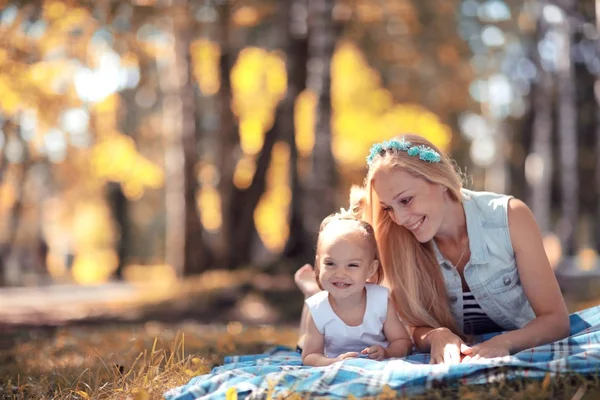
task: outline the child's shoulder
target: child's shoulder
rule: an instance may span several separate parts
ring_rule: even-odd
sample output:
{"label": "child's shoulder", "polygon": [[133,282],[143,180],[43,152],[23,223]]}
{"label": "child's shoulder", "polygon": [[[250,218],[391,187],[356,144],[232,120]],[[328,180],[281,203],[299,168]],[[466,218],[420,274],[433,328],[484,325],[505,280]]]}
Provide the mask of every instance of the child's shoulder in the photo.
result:
{"label": "child's shoulder", "polygon": [[328,297],[329,293],[326,291],[321,291],[317,293],[306,299],[305,302],[309,307],[312,306],[316,306],[324,302],[328,302]]}
{"label": "child's shoulder", "polygon": [[372,283],[367,283],[365,286],[368,292],[370,292],[382,295],[388,296],[390,292],[391,291],[387,288],[381,285]]}

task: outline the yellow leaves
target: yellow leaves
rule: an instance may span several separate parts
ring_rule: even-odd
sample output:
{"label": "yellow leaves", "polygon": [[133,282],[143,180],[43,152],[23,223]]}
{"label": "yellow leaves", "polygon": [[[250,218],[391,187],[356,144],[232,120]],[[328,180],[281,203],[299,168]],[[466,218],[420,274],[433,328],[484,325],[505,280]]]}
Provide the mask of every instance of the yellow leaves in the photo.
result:
{"label": "yellow leaves", "polygon": [[[371,69],[355,46],[346,43],[339,46],[334,55],[332,66],[332,100],[333,112],[332,119],[333,149],[336,159],[341,163],[347,165],[364,166],[366,154],[372,144],[402,133],[415,133],[424,136],[443,149],[447,149],[451,138],[451,129],[441,122],[437,116],[419,105],[409,104],[394,104],[392,94],[381,86],[381,79],[375,70]],[[296,141],[300,155],[307,156],[311,152],[314,145],[314,131],[316,104],[317,100],[315,94],[305,90],[297,99],[295,109]]]}
{"label": "yellow leaves", "polygon": [[219,45],[215,42],[204,39],[200,39],[195,41],[191,44],[190,49],[193,67],[193,74],[200,88],[201,92],[205,95],[213,95],[218,92],[220,85],[220,74],[219,65],[221,53]]}
{"label": "yellow leaves", "polygon": [[198,208],[200,212],[200,216],[201,222],[205,229],[209,231],[216,231],[221,227],[222,223],[221,198],[220,194],[215,186],[218,179],[218,172],[214,165],[210,164],[205,164],[200,166],[198,173],[198,180],[200,185],[200,189],[197,193],[196,199]]}
{"label": "yellow leaves", "polygon": [[126,197],[133,199],[141,197],[145,188],[156,188],[161,187],[164,181],[164,171],[152,162],[137,152],[134,141],[129,137],[118,133],[114,133],[104,137],[96,144],[92,150],[91,163],[93,172],[98,178],[117,182],[121,183],[123,191]]}
{"label": "yellow leaves", "polygon": [[53,61],[34,63],[29,67],[24,79],[28,79],[30,84],[38,88],[48,95],[56,94],[55,85],[56,81],[68,75],[71,76],[73,72],[73,64],[67,60],[57,60]]}
{"label": "yellow leaves", "polygon": [[306,90],[299,94],[296,100],[294,110],[295,137],[296,145],[300,154],[305,157],[310,154],[314,145],[314,136],[315,114],[317,99],[313,91]]}
{"label": "yellow leaves", "polygon": [[256,155],[263,146],[265,132],[272,126],[275,107],[280,100],[285,94],[287,87],[287,79],[285,63],[277,52],[269,52],[263,49],[250,47],[243,49],[240,53],[237,61],[231,72],[232,92],[233,96],[232,103],[233,112],[239,117],[241,147],[246,154]]}
{"label": "yellow leaves", "polygon": [[234,185],[238,188],[245,189],[249,187],[251,183],[255,173],[256,167],[255,157],[248,155],[244,155],[238,162],[235,169],[233,180]]}
{"label": "yellow leaves", "polygon": [[95,284],[108,281],[112,273],[116,270],[118,263],[118,257],[115,251],[110,249],[101,250],[89,251],[79,254],[75,258],[72,268],[72,274],[75,281],[80,284]]}
{"label": "yellow leaves", "polygon": [[61,1],[45,1],[43,5],[43,17],[46,19],[53,20],[61,18],[65,13],[67,11],[67,7],[65,3]]}
{"label": "yellow leaves", "polygon": [[115,93],[106,97],[106,98],[92,106],[92,110],[99,116],[95,120],[96,130],[100,133],[111,131],[117,128],[117,110],[120,105],[121,99],[119,95]]}
{"label": "yellow leaves", "polygon": [[120,96],[117,94],[112,94],[101,101],[94,104],[92,110],[100,114],[109,113],[115,113],[119,106],[120,102]]}
{"label": "yellow leaves", "polygon": [[216,231],[221,227],[222,223],[221,200],[220,194],[216,188],[210,185],[203,185],[197,195],[197,207],[199,208],[200,212],[201,223],[207,231]]}
{"label": "yellow leaves", "polygon": [[236,400],[238,399],[236,387],[232,387],[228,389],[226,393],[226,400]]}
{"label": "yellow leaves", "polygon": [[381,394],[378,397],[378,399],[384,399],[382,400],[391,399],[396,399],[398,396],[397,392],[393,390],[390,386],[386,384],[386,385],[383,386]]}
{"label": "yellow leaves", "polygon": [[288,214],[288,209],[291,198],[291,193],[289,185],[289,163],[290,153],[289,146],[282,142],[278,142],[274,145],[271,163],[267,172],[267,188],[255,210],[254,215],[257,230],[260,237],[267,248],[272,251],[277,252],[282,250],[289,235]]}
{"label": "yellow leaves", "polygon": [[251,116],[240,121],[239,129],[241,144],[244,153],[255,155],[261,150],[264,140],[264,134],[263,121],[255,117]]}
{"label": "yellow leaves", "polygon": [[75,28],[82,27],[90,22],[90,16],[88,11],[83,8],[75,8],[70,10],[56,22],[56,27],[59,31],[66,32],[73,30]]}
{"label": "yellow leaves", "polygon": [[21,99],[17,92],[13,90],[6,77],[1,75],[0,76],[0,93],[3,93],[0,97],[0,110],[8,116],[12,116],[20,109]]}

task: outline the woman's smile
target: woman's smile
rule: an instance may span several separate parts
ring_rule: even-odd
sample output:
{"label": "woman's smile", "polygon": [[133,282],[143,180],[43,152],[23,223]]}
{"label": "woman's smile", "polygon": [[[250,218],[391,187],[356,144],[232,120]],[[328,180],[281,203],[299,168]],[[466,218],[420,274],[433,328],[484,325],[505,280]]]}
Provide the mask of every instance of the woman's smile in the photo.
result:
{"label": "woman's smile", "polygon": [[414,233],[415,232],[419,230],[426,218],[427,217],[423,217],[419,219],[419,220],[412,224],[405,224],[405,227]]}

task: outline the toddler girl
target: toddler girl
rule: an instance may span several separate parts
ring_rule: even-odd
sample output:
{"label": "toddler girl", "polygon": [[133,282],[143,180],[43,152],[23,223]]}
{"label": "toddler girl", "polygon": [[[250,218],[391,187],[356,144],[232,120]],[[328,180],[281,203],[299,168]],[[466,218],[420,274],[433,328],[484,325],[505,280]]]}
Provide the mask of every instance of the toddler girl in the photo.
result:
{"label": "toddler girl", "polygon": [[397,315],[387,288],[379,285],[383,278],[383,270],[379,260],[377,246],[372,225],[353,217],[348,211],[328,217],[322,222],[317,243],[317,253],[315,265],[315,274],[317,283],[322,290],[305,300],[308,311],[305,326],[306,330],[302,355],[304,365],[315,366],[327,366],[337,361],[361,356],[376,360],[404,356],[410,353],[412,345],[409,335]]}

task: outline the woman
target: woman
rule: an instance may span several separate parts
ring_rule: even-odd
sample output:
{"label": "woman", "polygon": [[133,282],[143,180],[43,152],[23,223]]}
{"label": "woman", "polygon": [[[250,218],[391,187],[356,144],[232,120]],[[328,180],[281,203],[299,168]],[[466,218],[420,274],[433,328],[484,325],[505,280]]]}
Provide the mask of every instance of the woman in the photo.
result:
{"label": "woman", "polygon": [[[373,146],[367,160],[369,167],[365,181],[362,217],[374,227],[386,276],[399,314],[410,328],[416,347],[421,351],[431,353],[431,362],[451,364],[482,358],[504,356],[566,337],[569,333],[569,319],[567,310],[553,271],[545,254],[539,229],[529,208],[521,201],[505,195],[463,189],[460,176],[456,171],[451,160],[423,137],[407,135]],[[315,292],[313,268],[307,265],[296,272],[296,283],[307,296]],[[468,338],[487,333],[508,331],[473,346],[467,345]]]}

